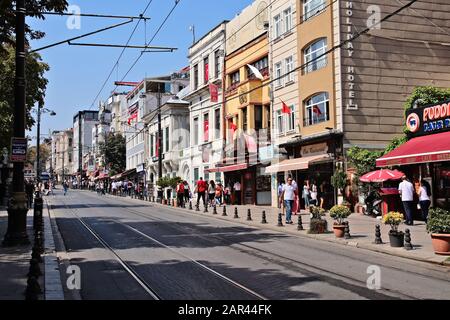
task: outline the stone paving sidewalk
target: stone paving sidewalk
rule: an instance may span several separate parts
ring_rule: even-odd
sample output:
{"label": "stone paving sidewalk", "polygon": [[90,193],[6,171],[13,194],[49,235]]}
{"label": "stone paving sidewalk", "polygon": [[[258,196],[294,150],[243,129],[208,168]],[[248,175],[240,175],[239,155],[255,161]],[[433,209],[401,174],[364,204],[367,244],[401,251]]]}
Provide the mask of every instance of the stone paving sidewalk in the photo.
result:
{"label": "stone paving sidewalk", "polygon": [[[322,241],[326,241],[355,247],[421,261],[450,266],[450,260],[448,256],[436,255],[433,250],[430,236],[426,231],[426,226],[424,222],[420,221],[415,221],[414,226],[408,226],[401,224],[398,230],[410,229],[411,235],[411,242],[413,246],[413,250],[407,250],[403,248],[394,248],[390,246],[388,234],[390,227],[383,224],[381,220],[356,213],[352,214],[348,219],[350,229],[351,239],[336,238],[332,230],[333,221],[329,216],[328,212],[325,218],[328,222],[328,228],[329,232],[324,234],[308,234],[310,216],[309,212],[302,210],[301,214],[304,230],[299,232],[297,229],[298,215],[293,215],[294,224],[290,225],[285,225],[285,217],[283,214],[283,227],[277,227],[278,215],[282,210],[277,208],[251,205],[227,206],[227,216],[222,216],[223,207],[217,207],[217,215],[212,215],[212,208],[208,208],[208,213],[204,213],[204,208],[202,204],[200,206],[200,212],[195,212],[195,202],[193,202],[193,210],[185,209],[164,205],[166,207],[198,214],[207,215],[213,218],[232,221],[247,225],[265,229],[275,230],[303,237],[313,238]],[[378,223],[380,226],[383,244],[374,244],[375,236],[375,227]],[[266,211],[267,224],[261,224],[262,211]],[[252,221],[247,221],[247,210],[251,209]],[[238,208],[238,220],[233,217],[235,208]],[[159,206],[163,205],[156,203],[151,203]],[[130,199],[136,201],[142,201],[144,200]]]}

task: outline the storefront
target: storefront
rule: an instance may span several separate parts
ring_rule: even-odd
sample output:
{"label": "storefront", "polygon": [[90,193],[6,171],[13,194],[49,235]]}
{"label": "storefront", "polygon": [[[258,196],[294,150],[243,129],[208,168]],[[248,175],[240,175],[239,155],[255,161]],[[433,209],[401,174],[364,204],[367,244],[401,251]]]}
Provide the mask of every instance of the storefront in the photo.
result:
{"label": "storefront", "polygon": [[409,131],[409,136],[410,140],[384,156],[377,160],[377,167],[397,167],[407,175],[415,185],[417,189],[420,182],[430,186],[432,206],[446,209],[450,209],[450,101],[433,105],[424,106],[419,108],[409,110],[406,115],[406,124]]}

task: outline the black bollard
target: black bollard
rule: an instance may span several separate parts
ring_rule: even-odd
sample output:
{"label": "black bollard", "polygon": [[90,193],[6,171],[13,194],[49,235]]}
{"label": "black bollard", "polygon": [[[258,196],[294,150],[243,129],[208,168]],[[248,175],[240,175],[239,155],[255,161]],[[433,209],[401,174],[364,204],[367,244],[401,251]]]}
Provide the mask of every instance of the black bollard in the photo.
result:
{"label": "black bollard", "polygon": [[383,244],[382,240],[381,235],[380,225],[376,225],[375,228],[375,239],[374,244]]}
{"label": "black bollard", "polygon": [[193,210],[192,203],[192,201],[189,201],[189,210]]}
{"label": "black bollard", "polygon": [[248,221],[252,221],[251,212],[251,211],[249,208],[247,214],[247,219],[246,220]]}
{"label": "black bollard", "polygon": [[344,239],[349,239],[351,238],[349,226],[349,222],[347,220],[345,223],[344,235]]}
{"label": "black bollard", "polygon": [[213,214],[216,215],[217,215],[217,210],[215,204],[213,207]]}
{"label": "black bollard", "polygon": [[224,205],[223,210],[222,216],[227,216],[226,205],[225,207]]}
{"label": "black bollard", "polygon": [[29,270],[28,277],[31,277],[32,276],[37,278],[38,277],[42,275],[41,268],[40,270],[39,261],[36,259],[31,259],[30,262],[30,266]]}
{"label": "black bollard", "polygon": [[27,287],[25,292],[26,300],[38,300],[38,295],[43,293],[42,292],[42,291],[38,281],[36,277],[31,276],[31,277],[28,278],[27,283]]}
{"label": "black bollard", "polygon": [[411,243],[411,237],[410,230],[408,229],[405,230],[404,244],[404,248],[407,250],[412,250],[413,248],[412,244]]}
{"label": "black bollard", "polygon": [[304,230],[302,223],[302,218],[300,214],[299,213],[298,219],[298,223],[297,230],[300,231]]}
{"label": "black bollard", "polygon": [[262,217],[261,224],[267,224],[266,216],[266,212],[264,210],[262,213]]}
{"label": "black bollard", "polygon": [[41,255],[40,250],[36,247],[34,246],[32,249],[32,259],[34,259],[38,261],[40,264],[43,261]]}
{"label": "black bollard", "polygon": [[236,206],[234,212],[234,217],[235,219],[239,218],[238,214],[238,210]]}
{"label": "black bollard", "polygon": [[278,216],[278,222],[277,226],[281,227],[283,226],[282,217],[282,213],[279,213]]}

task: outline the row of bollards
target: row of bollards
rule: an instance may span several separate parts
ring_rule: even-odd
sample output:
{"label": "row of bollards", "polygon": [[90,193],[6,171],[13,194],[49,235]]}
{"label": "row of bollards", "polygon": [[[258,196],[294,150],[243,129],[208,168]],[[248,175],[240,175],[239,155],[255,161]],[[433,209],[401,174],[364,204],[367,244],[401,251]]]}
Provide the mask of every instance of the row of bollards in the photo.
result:
{"label": "row of bollards", "polygon": [[[404,242],[404,249],[408,250],[412,250],[413,248],[413,246],[411,242],[411,233],[409,229],[405,229]],[[375,228],[375,241],[372,243],[377,244],[383,244],[383,242],[381,236],[381,229],[380,225],[376,225]]]}

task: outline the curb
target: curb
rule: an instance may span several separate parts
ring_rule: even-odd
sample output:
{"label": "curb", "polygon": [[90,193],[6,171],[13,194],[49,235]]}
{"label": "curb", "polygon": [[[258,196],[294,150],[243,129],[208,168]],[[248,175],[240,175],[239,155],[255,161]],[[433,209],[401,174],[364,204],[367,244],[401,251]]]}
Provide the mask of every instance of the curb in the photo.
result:
{"label": "curb", "polygon": [[[145,203],[149,203],[156,206],[166,208],[164,209],[173,210],[179,212],[183,212],[197,216],[212,218],[223,221],[233,222],[252,227],[261,230],[270,230],[282,233],[286,233],[297,237],[313,239],[325,242],[338,244],[345,246],[351,246],[356,248],[389,255],[421,262],[442,266],[450,266],[450,261],[445,260],[440,262],[418,257],[414,257],[398,252],[394,252],[368,244],[360,243],[351,240],[333,239],[326,239],[317,235],[297,232],[291,230],[285,229],[281,231],[283,227],[274,226],[267,224],[262,227],[249,223],[244,220],[236,219],[230,220],[218,215],[201,215],[184,208],[175,208],[171,206],[163,205],[156,202],[151,202],[140,200]],[[117,197],[107,194],[105,195],[109,197],[121,199],[126,199],[132,202],[137,199],[133,199],[126,197]],[[232,207],[231,205],[226,207]],[[176,209],[182,209],[180,211]]]}

